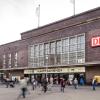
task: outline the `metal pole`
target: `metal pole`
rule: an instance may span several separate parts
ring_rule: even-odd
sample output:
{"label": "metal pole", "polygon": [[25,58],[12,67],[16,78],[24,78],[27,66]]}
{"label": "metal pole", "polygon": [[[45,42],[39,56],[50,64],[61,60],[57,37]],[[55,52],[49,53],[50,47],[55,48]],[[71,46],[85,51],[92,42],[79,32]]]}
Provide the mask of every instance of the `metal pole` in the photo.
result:
{"label": "metal pole", "polygon": [[46,80],[47,78],[47,74],[48,76],[47,71],[48,69],[46,65]]}
{"label": "metal pole", "polygon": [[46,58],[47,62],[46,69],[46,80],[48,75],[47,69],[48,71],[48,55]]}
{"label": "metal pole", "polygon": [[73,0],[73,13],[75,16],[75,0]]}
{"label": "metal pole", "polygon": [[75,2],[76,4],[75,0],[70,0],[70,1],[73,5],[73,15],[75,15]]}
{"label": "metal pole", "polygon": [[38,28],[40,25],[40,3],[38,6]]}

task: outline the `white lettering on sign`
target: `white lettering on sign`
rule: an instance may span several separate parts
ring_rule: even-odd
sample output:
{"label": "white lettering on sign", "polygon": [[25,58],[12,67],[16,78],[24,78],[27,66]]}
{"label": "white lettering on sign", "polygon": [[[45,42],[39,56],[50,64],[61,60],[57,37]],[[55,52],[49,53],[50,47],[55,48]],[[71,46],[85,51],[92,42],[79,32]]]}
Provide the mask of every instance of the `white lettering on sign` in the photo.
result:
{"label": "white lettering on sign", "polygon": [[91,40],[91,45],[92,47],[99,46],[100,46],[100,37],[93,37]]}

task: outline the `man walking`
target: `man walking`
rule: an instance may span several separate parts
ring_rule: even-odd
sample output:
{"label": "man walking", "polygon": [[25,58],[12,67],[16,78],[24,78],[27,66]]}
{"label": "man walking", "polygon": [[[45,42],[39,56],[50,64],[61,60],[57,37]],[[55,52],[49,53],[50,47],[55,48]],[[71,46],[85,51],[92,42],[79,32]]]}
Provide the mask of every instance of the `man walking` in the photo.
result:
{"label": "man walking", "polygon": [[61,88],[61,92],[64,92],[65,84],[65,80],[62,78],[60,82]]}

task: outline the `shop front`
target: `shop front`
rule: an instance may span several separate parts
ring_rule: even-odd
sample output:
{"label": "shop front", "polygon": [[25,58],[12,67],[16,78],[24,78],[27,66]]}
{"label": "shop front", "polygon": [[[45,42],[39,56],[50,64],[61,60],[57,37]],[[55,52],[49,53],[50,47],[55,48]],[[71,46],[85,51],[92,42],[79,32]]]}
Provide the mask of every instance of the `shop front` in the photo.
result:
{"label": "shop front", "polygon": [[67,81],[68,80],[74,80],[72,79],[76,77],[78,79],[82,76],[84,76],[85,79],[85,67],[61,67],[49,68],[45,67],[47,68],[40,68],[28,70],[24,70],[24,74],[29,76],[30,78],[33,77],[39,80],[40,81],[43,79],[41,78],[46,78],[50,79],[51,77],[55,80],[58,80],[58,83],[60,83],[60,79],[63,78]]}

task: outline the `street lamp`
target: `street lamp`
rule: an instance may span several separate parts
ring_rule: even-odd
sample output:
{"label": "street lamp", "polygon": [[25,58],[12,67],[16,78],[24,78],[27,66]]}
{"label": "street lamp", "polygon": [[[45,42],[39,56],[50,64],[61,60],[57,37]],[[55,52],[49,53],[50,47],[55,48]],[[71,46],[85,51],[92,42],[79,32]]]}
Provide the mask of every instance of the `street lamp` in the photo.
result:
{"label": "street lamp", "polygon": [[48,74],[47,72],[48,68],[47,64],[48,66],[48,56],[46,56],[47,63],[46,66],[46,79]]}

